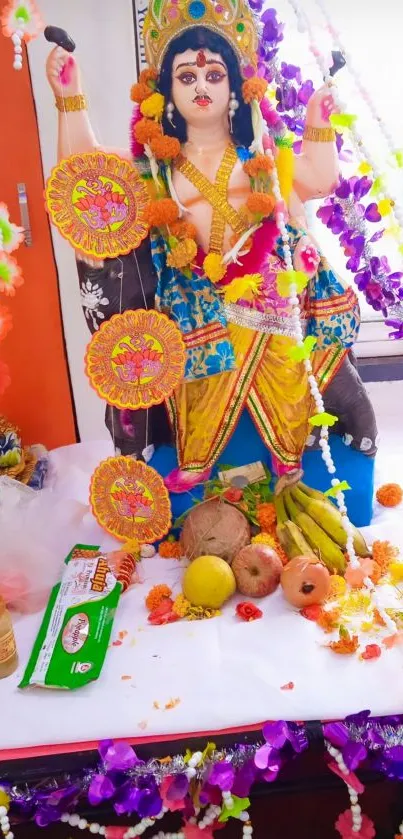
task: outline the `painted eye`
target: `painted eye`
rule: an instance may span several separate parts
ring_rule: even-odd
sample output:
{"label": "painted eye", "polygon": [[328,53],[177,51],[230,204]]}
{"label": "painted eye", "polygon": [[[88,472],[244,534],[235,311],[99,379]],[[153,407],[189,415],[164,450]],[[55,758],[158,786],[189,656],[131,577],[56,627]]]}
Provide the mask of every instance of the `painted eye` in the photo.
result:
{"label": "painted eye", "polygon": [[196,77],[194,73],[190,72],[186,72],[184,73],[183,73],[178,77],[181,82],[186,85],[190,85],[194,83],[196,81]]}
{"label": "painted eye", "polygon": [[225,79],[225,74],[219,71],[210,71],[207,75],[207,81],[208,81],[212,83],[219,83],[224,77]]}

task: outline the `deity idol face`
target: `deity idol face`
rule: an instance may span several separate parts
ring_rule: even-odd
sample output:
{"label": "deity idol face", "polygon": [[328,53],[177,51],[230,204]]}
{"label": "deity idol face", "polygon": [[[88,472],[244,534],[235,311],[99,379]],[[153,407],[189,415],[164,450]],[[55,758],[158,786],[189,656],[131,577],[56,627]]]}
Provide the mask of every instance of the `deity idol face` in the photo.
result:
{"label": "deity idol face", "polygon": [[171,94],[173,102],[186,123],[197,126],[208,126],[223,120],[228,121],[228,112],[230,96],[230,88],[227,68],[221,56],[207,49],[196,50],[189,49],[175,56],[172,69],[172,90]]}

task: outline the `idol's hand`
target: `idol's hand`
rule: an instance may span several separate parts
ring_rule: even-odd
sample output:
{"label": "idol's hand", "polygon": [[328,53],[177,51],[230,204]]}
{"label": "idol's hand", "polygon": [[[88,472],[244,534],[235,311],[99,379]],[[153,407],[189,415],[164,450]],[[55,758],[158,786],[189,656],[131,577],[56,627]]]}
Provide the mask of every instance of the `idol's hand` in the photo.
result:
{"label": "idol's hand", "polygon": [[49,54],[46,65],[46,74],[50,85],[55,95],[64,97],[73,96],[82,93],[82,89],[79,65],[73,55],[57,45]]}
{"label": "idol's hand", "polygon": [[329,126],[330,122],[330,116],[335,113],[337,109],[336,106],[332,90],[332,85],[325,85],[315,92],[309,101],[308,105],[306,122],[310,125],[315,126]]}

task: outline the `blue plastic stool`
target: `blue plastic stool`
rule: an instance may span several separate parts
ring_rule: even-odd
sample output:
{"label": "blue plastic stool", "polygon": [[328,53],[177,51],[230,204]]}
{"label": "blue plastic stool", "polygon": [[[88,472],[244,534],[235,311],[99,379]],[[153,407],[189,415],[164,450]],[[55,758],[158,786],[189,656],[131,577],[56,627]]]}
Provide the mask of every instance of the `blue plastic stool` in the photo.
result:
{"label": "blue plastic stool", "polygon": [[[333,435],[330,441],[333,459],[336,466],[338,479],[347,481],[351,488],[345,495],[349,518],[358,527],[368,526],[371,522],[374,485],[374,459],[344,445],[340,437]],[[271,459],[270,454],[264,445],[247,411],[244,411],[238,425],[220,459],[220,463],[237,467],[261,460],[271,470]],[[303,455],[304,482],[314,488],[325,491],[330,487],[330,478],[319,451],[308,451]],[[149,464],[164,477],[178,465],[175,448],[169,446],[161,446],[155,453]],[[197,487],[191,491],[181,494],[171,494],[173,521],[191,507],[196,500],[202,500],[204,487]],[[217,474],[219,464],[214,468],[213,475]]]}

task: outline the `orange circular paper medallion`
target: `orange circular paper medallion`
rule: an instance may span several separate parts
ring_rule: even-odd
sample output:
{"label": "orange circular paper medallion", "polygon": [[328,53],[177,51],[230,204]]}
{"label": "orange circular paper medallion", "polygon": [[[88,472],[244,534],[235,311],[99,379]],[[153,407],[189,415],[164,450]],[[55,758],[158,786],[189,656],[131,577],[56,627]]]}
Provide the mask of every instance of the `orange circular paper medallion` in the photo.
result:
{"label": "orange circular paper medallion", "polygon": [[86,357],[86,372],[92,385],[98,394],[110,404],[122,409],[127,408],[134,410],[158,404],[170,396],[183,377],[185,365],[185,349],[181,334],[175,324],[164,315],[153,310],[141,310],[131,310],[115,315],[95,332],[88,346]]}
{"label": "orange circular paper medallion", "polygon": [[144,217],[144,209],[149,200],[148,193],[139,173],[133,164],[116,155],[102,152],[77,154],[63,160],[53,169],[46,185],[45,195],[46,205],[52,221],[63,236],[79,251],[100,259],[126,254],[138,247],[147,234],[148,226]]}
{"label": "orange circular paper medallion", "polygon": [[151,467],[142,462],[126,456],[116,456],[101,462],[92,475],[90,490],[90,501],[93,514],[102,528],[120,540],[136,539],[142,543],[152,543],[166,535],[171,525],[171,508],[168,492],[160,475]]}

